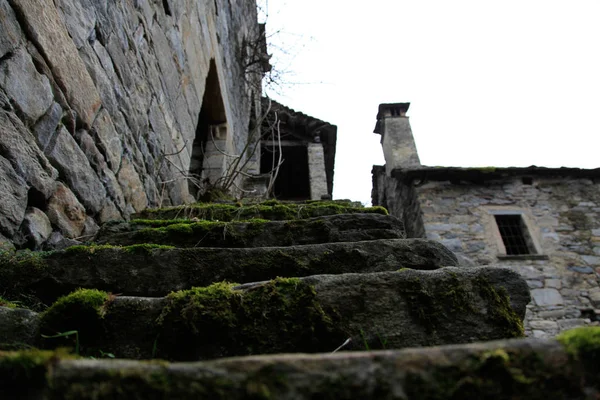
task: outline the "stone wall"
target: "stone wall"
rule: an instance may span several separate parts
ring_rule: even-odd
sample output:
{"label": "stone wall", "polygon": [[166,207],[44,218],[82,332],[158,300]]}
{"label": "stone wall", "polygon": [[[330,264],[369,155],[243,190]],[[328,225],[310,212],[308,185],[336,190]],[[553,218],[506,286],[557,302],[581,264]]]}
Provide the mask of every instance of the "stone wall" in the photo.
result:
{"label": "stone wall", "polygon": [[[576,326],[590,324],[600,318],[600,187],[592,178],[572,176],[538,176],[513,174],[497,179],[481,179],[481,174],[476,181],[465,181],[454,176],[438,177],[434,180],[417,179],[415,175],[397,173],[395,178],[385,178],[383,169],[373,175],[380,180],[375,197],[388,200],[378,203],[389,207],[392,214],[398,216],[403,214],[402,196],[398,195],[398,187],[411,185],[417,194],[427,238],[438,240],[459,255],[464,255],[478,265],[497,265],[509,267],[520,273],[528,281],[533,300],[528,306],[525,323],[527,334],[536,337],[552,336],[561,331]],[[538,254],[518,256],[506,256],[493,213],[520,213]]]}
{"label": "stone wall", "polygon": [[372,206],[383,206],[387,208],[390,214],[397,217],[402,221],[407,237],[414,238],[426,237],[420,205],[414,186],[409,182],[405,182],[401,179],[397,179],[386,176],[386,169],[382,166],[373,166],[372,175],[373,186],[372,189]]}
{"label": "stone wall", "polygon": [[[238,155],[246,144],[251,111],[260,112],[261,55],[256,54],[262,34],[256,21],[255,1],[241,0],[113,0],[106,2],[91,0],[0,0],[0,193],[0,241],[36,248],[68,238],[79,238],[93,234],[100,222],[124,218],[147,207],[179,204],[191,200],[186,179],[204,100],[205,106],[219,109],[227,124],[226,150]],[[213,92],[205,91],[211,70]]]}

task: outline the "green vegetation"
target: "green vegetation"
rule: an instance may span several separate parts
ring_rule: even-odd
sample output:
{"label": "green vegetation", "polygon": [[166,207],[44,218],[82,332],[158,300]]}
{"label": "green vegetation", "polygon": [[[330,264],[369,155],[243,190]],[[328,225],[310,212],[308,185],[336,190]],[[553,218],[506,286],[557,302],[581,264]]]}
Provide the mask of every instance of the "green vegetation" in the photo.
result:
{"label": "green vegetation", "polygon": [[7,394],[6,389],[10,388],[14,388],[19,391],[20,396],[17,398],[29,398],[28,393],[34,394],[36,390],[44,388],[47,384],[46,376],[48,367],[61,358],[74,358],[74,356],[68,354],[65,350],[51,351],[35,350],[28,350],[12,351],[8,352],[0,351],[0,393]]}
{"label": "green vegetation", "polygon": [[476,281],[480,296],[487,301],[488,306],[487,311],[488,320],[499,326],[504,328],[505,332],[503,337],[509,338],[524,337],[524,328],[522,320],[511,307],[510,298],[505,288],[501,287],[497,289],[488,281],[484,278],[478,278]]}
{"label": "green vegetation", "polygon": [[[93,354],[97,349],[85,348],[90,338],[94,338],[102,334],[103,330],[102,320],[106,312],[106,307],[109,303],[110,297],[108,293],[94,289],[79,289],[72,293],[59,299],[41,315],[41,332],[46,336],[51,336],[43,343],[47,346],[55,347],[67,345],[74,347],[81,344],[81,354]],[[66,335],[65,332],[71,332],[76,330],[78,335]],[[75,342],[70,338],[75,336]]]}
{"label": "green vegetation", "polygon": [[7,300],[1,297],[0,298],[0,306],[10,308],[17,308],[17,304],[13,302]]}
{"label": "green vegetation", "polygon": [[600,327],[596,326],[594,327],[581,327],[566,331],[560,334],[557,339],[565,348],[571,357],[582,362],[587,374],[597,380],[597,375],[600,370]]}
{"label": "green vegetation", "polygon": [[234,290],[235,284],[222,282],[206,287],[181,291],[170,294],[167,298],[167,304],[157,322],[160,327],[157,356],[162,357],[174,358],[181,360],[190,360],[221,357],[233,355],[264,354],[282,352],[301,352],[330,351],[347,336],[335,328],[333,313],[324,311],[316,300],[314,288],[295,278],[278,278],[267,283],[245,290]]}

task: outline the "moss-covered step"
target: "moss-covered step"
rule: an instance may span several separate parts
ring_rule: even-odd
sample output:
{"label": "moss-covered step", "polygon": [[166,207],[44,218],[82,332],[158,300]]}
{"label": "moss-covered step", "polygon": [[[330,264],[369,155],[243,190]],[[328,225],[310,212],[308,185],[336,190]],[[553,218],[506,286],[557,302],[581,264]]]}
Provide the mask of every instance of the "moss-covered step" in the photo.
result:
{"label": "moss-covered step", "polygon": [[[29,345],[49,347],[78,346],[82,355],[95,356],[108,353],[125,358],[161,358],[173,360],[194,360],[243,355],[288,352],[331,352],[350,338],[345,350],[388,349],[519,337],[523,335],[523,321],[526,305],[530,299],[526,282],[513,270],[501,268],[475,267],[471,269],[449,268],[433,271],[406,270],[394,272],[311,276],[304,278],[279,278],[271,281],[242,285],[219,283],[207,287],[175,292],[164,298],[145,298],[116,296],[95,290],[80,290],[60,299],[40,316],[40,333],[53,338],[41,339]],[[71,331],[70,338],[52,337]]]}
{"label": "moss-covered step", "polygon": [[172,221],[154,220],[134,220],[130,222],[113,223],[105,225],[94,240],[97,244],[128,245],[150,243],[169,245],[180,247],[228,247],[232,248],[251,247],[284,246],[383,239],[399,239],[405,237],[402,221],[394,217],[371,213],[373,214],[345,214],[287,221],[252,220],[245,222],[227,222],[176,220]]}
{"label": "moss-covered step", "polygon": [[236,221],[252,219],[281,220],[291,220],[331,215],[354,213],[373,213],[387,215],[387,210],[381,206],[371,207],[358,207],[353,205],[341,204],[332,201],[295,204],[283,204],[275,201],[252,205],[232,204],[200,203],[188,205],[155,209],[148,209],[133,216],[137,219],[190,219],[194,218],[215,221]]}
{"label": "moss-covered step", "polygon": [[328,273],[369,272],[395,270],[402,268],[424,269],[428,270],[459,265],[455,255],[439,243],[422,239],[384,239],[371,241],[335,243],[282,247],[223,249],[219,248],[188,248],[184,249],[153,245],[136,245],[125,247],[103,246],[75,246],[62,251],[47,253],[30,252],[0,255],[0,291],[7,300],[20,302],[34,308],[40,308],[36,303],[47,304],[79,287],[100,289],[126,295],[145,296],[164,296],[169,292],[226,280],[244,283],[271,279],[279,276],[294,277]]}
{"label": "moss-covered step", "polygon": [[30,399],[130,400],[203,398],[218,400],[276,399],[287,400],[331,399],[462,400],[499,399],[556,400],[594,399],[600,390],[600,327],[589,327],[569,331],[555,339],[527,339],[400,350],[356,353],[277,355],[245,357],[190,363],[174,363],[115,360],[74,359],[62,353],[32,351],[0,353],[0,393],[6,399],[14,393]]}

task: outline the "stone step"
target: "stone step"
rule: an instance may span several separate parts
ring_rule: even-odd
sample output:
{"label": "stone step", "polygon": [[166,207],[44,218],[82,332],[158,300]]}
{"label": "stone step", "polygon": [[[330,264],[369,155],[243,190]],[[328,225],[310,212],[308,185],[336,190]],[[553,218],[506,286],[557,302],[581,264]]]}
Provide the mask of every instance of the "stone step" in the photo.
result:
{"label": "stone step", "polygon": [[164,221],[136,220],[105,225],[94,239],[95,243],[127,246],[136,244],[151,243],[169,245],[180,247],[228,247],[232,248],[282,246],[384,239],[400,239],[405,237],[402,221],[394,217],[377,214],[343,214],[289,221],[276,221],[256,220],[244,222],[222,222],[185,220],[181,221]]}
{"label": "stone step", "polygon": [[165,220],[180,219],[191,219],[195,218],[205,220],[230,222],[228,221],[240,221],[252,219],[281,220],[291,220],[341,214],[370,213],[388,215],[387,209],[379,206],[373,207],[358,207],[354,205],[340,204],[332,201],[304,203],[281,203],[276,202],[266,202],[252,205],[232,204],[200,203],[195,204],[157,209],[148,209],[133,216],[134,219],[161,219]]}
{"label": "stone step", "polygon": [[[183,360],[195,360],[244,355],[289,352],[331,352],[350,337],[346,350],[389,349],[518,337],[523,335],[523,321],[526,305],[530,299],[527,284],[515,271],[503,268],[475,267],[470,269],[448,268],[432,271],[405,270],[396,272],[310,276],[305,278],[279,278],[271,281],[241,285],[218,283],[208,287],[176,292],[164,298],[148,298],[116,296],[95,290],[80,290],[60,299],[44,313],[36,315],[15,309],[3,312],[2,326],[14,326],[14,334],[8,331],[0,339],[1,344],[22,343],[25,337],[39,337],[27,346],[60,347],[74,344],[75,337],[43,339],[36,332],[50,336],[71,331],[78,331],[77,344],[82,354],[97,356],[101,350],[123,358]],[[29,324],[29,333],[23,326]]]}
{"label": "stone step", "polygon": [[407,268],[428,270],[459,265],[455,255],[439,243],[423,239],[382,239],[372,241],[332,243],[297,246],[238,249],[206,248],[192,248],[182,249],[157,245],[137,245],[125,247],[103,246],[74,246],[64,250],[47,253],[33,252],[0,255],[0,292],[6,300],[17,301],[35,309],[36,303],[49,304],[59,297],[79,288],[95,288],[125,295],[142,296],[163,296],[172,291],[207,285],[225,280],[244,283],[272,279],[276,277],[298,277],[319,274],[336,274],[352,272],[371,272],[397,270],[401,268]]}
{"label": "stone step", "polygon": [[15,353],[0,353],[0,394],[2,398],[107,400],[120,399],[178,399],[199,398],[236,400],[259,399],[303,400],[316,399],[362,400],[405,399],[439,400],[452,399],[595,399],[600,389],[600,372],[597,361],[600,356],[600,328],[580,328],[563,334],[556,340],[526,339],[412,349],[355,353],[278,355],[245,357],[190,363],[164,363],[121,360],[102,360],[74,359],[61,353],[31,351]]}

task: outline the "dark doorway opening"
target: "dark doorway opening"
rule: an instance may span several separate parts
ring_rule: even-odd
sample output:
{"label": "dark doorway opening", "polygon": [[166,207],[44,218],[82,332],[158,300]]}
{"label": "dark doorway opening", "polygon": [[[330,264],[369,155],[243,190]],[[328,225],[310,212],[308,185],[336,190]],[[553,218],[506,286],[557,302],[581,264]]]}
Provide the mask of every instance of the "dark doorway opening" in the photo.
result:
{"label": "dark doorway opening", "polygon": [[189,191],[196,199],[199,194],[199,187],[203,186],[203,170],[206,169],[208,158],[212,156],[218,157],[218,155],[207,154],[207,143],[209,140],[213,141],[211,127],[225,123],[226,119],[225,109],[222,97],[215,61],[211,59],[204,92],[201,109],[196,130],[195,139],[193,143],[190,167]]}
{"label": "dark doorway opening", "polygon": [[[310,190],[308,160],[308,154],[306,145],[299,145],[297,146],[283,146],[282,149],[283,162],[279,168],[279,171],[273,187],[273,197],[282,200],[305,200],[310,199]],[[276,166],[279,159],[279,150],[271,147],[263,145],[261,152],[261,174],[269,173],[272,169],[274,158]]]}

